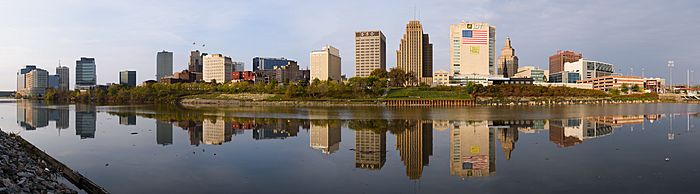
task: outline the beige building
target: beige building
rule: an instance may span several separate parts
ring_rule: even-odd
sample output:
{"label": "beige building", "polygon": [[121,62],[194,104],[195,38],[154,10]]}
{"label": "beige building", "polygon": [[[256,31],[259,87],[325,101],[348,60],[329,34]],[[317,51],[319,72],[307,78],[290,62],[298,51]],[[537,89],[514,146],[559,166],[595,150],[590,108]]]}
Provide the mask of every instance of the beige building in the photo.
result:
{"label": "beige building", "polygon": [[18,73],[18,86],[17,91],[20,95],[25,97],[32,96],[44,96],[45,92],[48,87],[48,71],[38,68],[34,68],[25,73]]}
{"label": "beige building", "polygon": [[405,71],[414,73],[417,77],[418,83],[406,83],[409,85],[418,85],[420,82],[428,85],[432,85],[433,55],[433,46],[429,40],[429,35],[423,33],[422,25],[420,21],[412,20],[407,24],[405,33],[400,43],[399,48],[396,52],[397,59],[396,62],[397,68]]}
{"label": "beige building", "polygon": [[355,152],[356,168],[360,168],[372,170],[378,170],[382,168],[386,161],[386,133],[378,133],[371,130],[367,130],[355,129]]}
{"label": "beige building", "polygon": [[232,59],[222,54],[213,54],[211,55],[207,55],[203,57],[203,80],[206,82],[211,82],[215,80],[218,83],[224,83],[232,79],[233,63]]}
{"label": "beige building", "polygon": [[433,136],[432,121],[418,121],[415,120],[411,121],[407,121],[404,129],[396,129],[402,131],[396,135],[396,148],[399,152],[400,157],[406,168],[406,175],[412,180],[418,180],[422,175],[423,167],[429,165],[429,158],[433,153]]}
{"label": "beige building", "polygon": [[230,131],[232,126],[229,124],[222,120],[215,120],[213,121],[209,120],[204,120],[202,130],[202,141],[206,144],[215,145],[219,145],[223,144],[226,140],[226,131],[228,130]]}
{"label": "beige building", "polygon": [[589,84],[593,84],[593,89],[599,90],[608,91],[612,89],[620,89],[624,85],[630,88],[636,85],[637,86],[643,88],[645,87],[645,79],[641,77],[635,76],[620,76],[614,75],[612,76],[606,76],[588,79],[582,80],[577,81],[577,83]]}
{"label": "beige building", "polygon": [[309,131],[310,147],[314,149],[321,150],[325,154],[331,154],[339,149],[339,145],[341,141],[341,127],[340,123],[314,123],[312,120]]}
{"label": "beige building", "polygon": [[333,47],[329,45],[325,45],[321,50],[316,50],[311,52],[310,57],[311,64],[310,67],[310,80],[318,79],[323,81],[326,80],[342,80],[341,73],[341,58],[338,49]]}
{"label": "beige building", "polygon": [[442,70],[438,70],[434,72],[433,73],[433,86],[445,86],[449,85],[449,72]]}
{"label": "beige building", "polygon": [[525,66],[523,67],[518,67],[517,73],[516,73],[511,77],[516,78],[532,78],[536,82],[546,82],[548,81],[549,71],[547,70],[540,69],[536,67],[532,66]]}
{"label": "beige building", "polygon": [[509,37],[507,37],[505,43],[504,47],[502,49],[501,54],[498,59],[498,69],[499,75],[503,75],[503,77],[513,77],[518,71],[518,58],[515,54],[515,50],[511,45],[511,41]]}
{"label": "beige building", "polygon": [[476,176],[488,176],[495,171],[495,137],[494,130],[490,129],[487,121],[483,121],[471,123],[464,121],[454,121],[452,126],[450,138],[450,174],[453,176],[463,177],[461,178]]}
{"label": "beige building", "polygon": [[481,75],[497,75],[495,63],[495,27],[491,26],[487,23],[474,23],[460,22],[462,23],[450,25],[450,76]]}
{"label": "beige building", "polygon": [[355,33],[355,76],[360,77],[365,77],[370,76],[371,72],[377,69],[381,69],[386,70],[386,39],[384,35],[381,31],[363,31]]}

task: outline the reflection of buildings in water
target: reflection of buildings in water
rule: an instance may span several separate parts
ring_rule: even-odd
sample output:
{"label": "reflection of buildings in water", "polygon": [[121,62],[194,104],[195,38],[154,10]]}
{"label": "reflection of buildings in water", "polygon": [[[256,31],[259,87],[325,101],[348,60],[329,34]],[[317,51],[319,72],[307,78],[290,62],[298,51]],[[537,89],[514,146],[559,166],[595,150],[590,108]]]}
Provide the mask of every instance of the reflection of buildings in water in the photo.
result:
{"label": "reflection of buildings in water", "polygon": [[17,122],[20,126],[26,130],[35,130],[36,128],[40,128],[48,126],[48,121],[49,115],[47,109],[39,107],[38,103],[25,100],[17,101]]}
{"label": "reflection of buildings in water", "polygon": [[561,147],[570,147],[581,143],[587,139],[605,136],[612,134],[614,129],[612,125],[597,122],[595,119],[582,119],[578,118],[578,119],[550,120],[550,128],[549,137],[551,141]]}
{"label": "reflection of buildings in water", "polygon": [[49,110],[49,120],[51,121],[55,121],[55,125],[57,129],[65,129],[69,128],[70,124],[70,115],[70,111],[68,107],[57,107],[59,108]]}
{"label": "reflection of buildings in water", "polygon": [[255,140],[272,139],[284,139],[288,137],[295,137],[299,131],[299,129],[304,123],[298,120],[276,119],[272,123],[268,122],[255,122],[255,128],[253,131],[253,137]]}
{"label": "reflection of buildings in water", "polygon": [[231,141],[233,132],[231,124],[222,120],[217,121],[215,120],[204,120],[203,125],[203,130],[202,134],[203,138],[203,142],[206,144],[215,145],[220,145],[226,142]]}
{"label": "reflection of buildings in water", "polygon": [[[396,135],[397,150],[399,150],[401,159],[406,167],[406,172],[408,177],[413,180],[421,178],[423,167],[429,165],[429,158],[432,154],[432,142],[433,124],[429,121],[417,121],[413,120],[411,121],[405,121],[406,123],[405,127],[401,132]],[[404,122],[403,120],[398,122]]]}
{"label": "reflection of buildings in water", "polygon": [[325,120],[323,121],[312,121],[309,132],[310,142],[310,148],[321,150],[324,154],[331,154],[339,149],[339,145],[341,141],[341,123]]}
{"label": "reflection of buildings in water", "polygon": [[658,114],[652,114],[648,115],[645,115],[645,118],[651,123],[653,123],[658,120],[664,117],[662,116],[664,115]]}
{"label": "reflection of buildings in water", "polygon": [[450,160],[451,158],[450,173],[453,176],[465,177],[478,176],[488,176],[495,171],[495,152],[494,129],[490,128],[487,121],[468,122],[464,121],[454,121],[452,127],[450,141]]}
{"label": "reflection of buildings in water", "polygon": [[615,126],[620,126],[630,124],[641,124],[644,122],[645,116],[643,115],[617,115],[613,116],[607,116],[593,117],[590,119],[597,123],[605,124]]}
{"label": "reflection of buildings in water", "polygon": [[119,116],[119,124],[122,125],[136,125],[136,115],[121,115],[123,116]]}
{"label": "reflection of buildings in water", "polygon": [[498,141],[499,141],[501,145],[506,158],[506,160],[510,160],[511,156],[512,153],[515,148],[515,145],[518,140],[519,134],[518,130],[515,128],[498,128]]}
{"label": "reflection of buildings in water", "polygon": [[355,134],[355,154],[356,168],[372,169],[373,170],[382,168],[386,161],[386,132],[380,133],[375,132],[370,130],[362,130],[356,129]]}
{"label": "reflection of buildings in water", "polygon": [[194,145],[198,146],[202,141],[203,137],[203,123],[201,122],[189,121],[179,121],[176,125],[188,131],[190,145]]}
{"label": "reflection of buildings in water", "polygon": [[536,133],[540,131],[544,131],[549,129],[548,122],[547,120],[532,120],[527,122],[531,122],[532,125],[530,126],[525,126],[519,127],[516,129],[520,132],[525,133]]}
{"label": "reflection of buildings in water", "polygon": [[437,131],[445,131],[449,129],[450,127],[450,122],[447,120],[433,120],[433,129]]}
{"label": "reflection of buildings in water", "polygon": [[168,145],[173,144],[173,127],[171,123],[162,121],[156,120],[156,138],[157,144],[162,145]]}
{"label": "reflection of buildings in water", "polygon": [[75,124],[76,122],[76,135],[79,135],[81,139],[91,138],[95,138],[96,126],[96,122],[97,118],[96,116],[95,105],[80,104],[75,105],[76,115]]}

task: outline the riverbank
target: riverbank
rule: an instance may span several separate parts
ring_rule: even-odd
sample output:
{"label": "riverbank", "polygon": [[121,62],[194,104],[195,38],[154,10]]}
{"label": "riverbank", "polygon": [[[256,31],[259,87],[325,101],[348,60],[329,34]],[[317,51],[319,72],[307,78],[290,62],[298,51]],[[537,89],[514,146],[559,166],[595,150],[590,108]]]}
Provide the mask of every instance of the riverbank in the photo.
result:
{"label": "riverbank", "polygon": [[377,106],[381,107],[385,106],[390,107],[404,106],[408,107],[415,106],[440,106],[444,107],[455,106],[537,106],[582,104],[612,104],[635,103],[657,103],[662,101],[657,98],[651,97],[620,98],[608,97],[506,97],[479,97],[474,100],[456,99],[423,99],[419,98],[411,99],[379,99],[345,100],[324,99],[312,100],[288,100],[278,99],[273,96],[259,96],[255,97],[250,95],[241,96],[221,95],[213,95],[185,97],[177,103],[186,107],[221,107],[244,106],[281,106],[304,107],[330,107]]}
{"label": "riverbank", "polygon": [[7,134],[4,132],[0,131],[0,193],[78,193],[67,186],[59,182],[58,179],[61,175],[57,169],[35,155],[28,152],[18,139],[22,137]]}

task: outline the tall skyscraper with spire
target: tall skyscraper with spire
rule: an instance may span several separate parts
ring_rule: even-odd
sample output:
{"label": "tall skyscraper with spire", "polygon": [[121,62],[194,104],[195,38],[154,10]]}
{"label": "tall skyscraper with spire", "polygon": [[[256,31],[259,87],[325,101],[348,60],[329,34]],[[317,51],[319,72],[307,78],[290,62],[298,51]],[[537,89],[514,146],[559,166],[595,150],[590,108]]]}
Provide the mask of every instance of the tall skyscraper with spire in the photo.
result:
{"label": "tall skyscraper with spire", "polygon": [[59,85],[58,89],[66,91],[69,90],[70,78],[69,68],[66,66],[62,66],[59,60],[59,65],[60,66],[56,67],[56,74],[58,75],[59,79]]}
{"label": "tall skyscraper with spire", "polygon": [[396,52],[397,59],[396,62],[397,68],[403,70],[408,73],[411,72],[416,76],[418,83],[406,83],[409,85],[417,85],[420,83],[424,83],[430,85],[432,84],[433,64],[432,55],[433,57],[433,45],[430,43],[428,34],[424,34],[422,24],[416,20],[410,20],[406,27],[406,31],[400,43],[399,48]]}
{"label": "tall skyscraper with spire", "polygon": [[518,70],[518,58],[515,54],[515,50],[511,45],[511,41],[509,37],[507,37],[505,43],[504,47],[502,49],[501,54],[498,59],[498,73],[499,75],[503,75],[505,77],[512,77]]}

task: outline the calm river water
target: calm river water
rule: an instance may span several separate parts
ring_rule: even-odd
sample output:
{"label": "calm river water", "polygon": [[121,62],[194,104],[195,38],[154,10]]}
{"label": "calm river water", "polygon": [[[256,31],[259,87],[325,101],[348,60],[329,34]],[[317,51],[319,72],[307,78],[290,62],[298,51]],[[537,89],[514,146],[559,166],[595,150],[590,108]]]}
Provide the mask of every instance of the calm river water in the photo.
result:
{"label": "calm river water", "polygon": [[113,193],[565,193],[700,193],[700,144],[699,105],[673,104],[577,105],[540,107],[394,108],[292,108],[248,107],[217,109],[212,108],[190,109],[170,105],[142,106],[46,105],[34,102],[6,100],[0,103],[0,127],[4,132],[18,133],[32,143]]}

